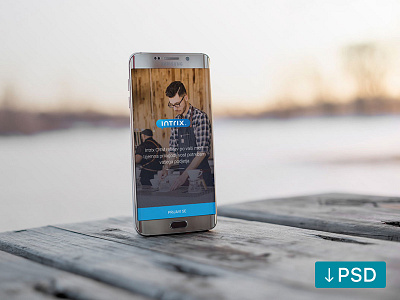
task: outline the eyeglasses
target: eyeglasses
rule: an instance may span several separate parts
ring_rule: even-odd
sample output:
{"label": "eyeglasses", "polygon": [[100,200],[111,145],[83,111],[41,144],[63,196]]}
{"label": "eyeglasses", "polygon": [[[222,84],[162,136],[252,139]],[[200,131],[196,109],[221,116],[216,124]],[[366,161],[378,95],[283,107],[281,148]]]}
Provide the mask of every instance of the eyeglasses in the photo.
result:
{"label": "eyeglasses", "polygon": [[168,107],[172,108],[175,107],[179,107],[181,103],[184,99],[186,95],[184,95],[180,101],[174,104],[170,103],[169,101],[168,106]]}

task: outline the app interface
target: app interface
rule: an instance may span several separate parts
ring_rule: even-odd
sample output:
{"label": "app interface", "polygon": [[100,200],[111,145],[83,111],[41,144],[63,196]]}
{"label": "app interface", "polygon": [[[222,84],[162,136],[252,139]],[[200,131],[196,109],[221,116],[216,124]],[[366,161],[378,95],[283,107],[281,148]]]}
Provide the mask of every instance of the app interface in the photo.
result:
{"label": "app interface", "polygon": [[209,69],[131,69],[132,87],[132,98],[135,171],[135,178],[137,206],[137,217],[139,221],[215,214],[214,164],[213,157],[211,102]]}

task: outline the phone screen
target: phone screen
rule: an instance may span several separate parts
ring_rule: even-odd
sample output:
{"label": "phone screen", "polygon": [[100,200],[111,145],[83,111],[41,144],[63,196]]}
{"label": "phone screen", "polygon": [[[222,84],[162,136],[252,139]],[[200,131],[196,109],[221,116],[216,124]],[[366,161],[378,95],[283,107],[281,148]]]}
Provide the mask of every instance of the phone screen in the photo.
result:
{"label": "phone screen", "polygon": [[213,157],[210,79],[209,69],[194,68],[172,69],[132,69],[132,127],[134,142],[135,175],[137,216],[138,221],[197,216],[202,215],[211,215],[216,214],[214,180],[214,162]]}

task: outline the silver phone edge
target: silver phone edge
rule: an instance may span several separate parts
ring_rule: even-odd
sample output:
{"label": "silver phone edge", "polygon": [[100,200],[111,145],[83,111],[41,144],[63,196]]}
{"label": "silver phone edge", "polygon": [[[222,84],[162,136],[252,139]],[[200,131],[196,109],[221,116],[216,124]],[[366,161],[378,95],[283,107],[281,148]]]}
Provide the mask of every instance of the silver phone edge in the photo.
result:
{"label": "silver phone edge", "polygon": [[[165,219],[144,221],[138,221],[137,216],[136,185],[135,178],[135,171],[136,169],[134,155],[133,113],[133,103],[131,70],[135,68],[134,63],[135,57],[140,56],[146,56],[153,57],[154,55],[161,56],[184,57],[201,56],[202,60],[202,67],[197,60],[196,66],[185,66],[188,68],[200,68],[209,69],[209,55],[202,53],[154,53],[134,52],[129,59],[129,81],[128,85],[129,93],[130,123],[131,155],[131,175],[132,196],[133,208],[134,226],[137,233],[143,236],[148,236],[183,233],[206,231],[213,229],[217,224],[217,209],[216,198],[215,201],[215,207],[216,213],[212,215],[207,215],[169,219]],[[181,220],[189,221],[187,227],[172,229],[170,225],[172,222]],[[148,68],[174,68],[181,69],[186,67],[179,66],[160,66],[152,64]],[[212,134],[212,139],[215,137]]]}
{"label": "silver phone edge", "polygon": [[[188,68],[204,68],[209,69],[209,64],[210,60],[208,55],[203,53],[154,53],[136,52],[131,55],[129,61],[129,70],[134,69],[142,69],[165,68],[177,68],[181,69]],[[178,66],[176,61],[164,61],[167,59],[172,59],[172,57],[180,61]],[[161,58],[158,60],[154,60],[154,57]],[[189,57],[189,60],[186,60],[186,57]]]}

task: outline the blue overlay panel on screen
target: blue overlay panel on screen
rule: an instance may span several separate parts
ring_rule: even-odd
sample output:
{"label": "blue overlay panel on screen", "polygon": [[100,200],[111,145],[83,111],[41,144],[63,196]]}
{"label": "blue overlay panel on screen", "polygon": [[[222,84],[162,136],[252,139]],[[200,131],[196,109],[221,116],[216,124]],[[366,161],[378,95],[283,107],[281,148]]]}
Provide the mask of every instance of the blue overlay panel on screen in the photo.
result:
{"label": "blue overlay panel on screen", "polygon": [[160,219],[176,218],[183,217],[187,217],[205,215],[211,215],[216,213],[215,202],[207,203],[192,204],[182,205],[166,206],[156,207],[138,208],[138,220],[140,221]]}

